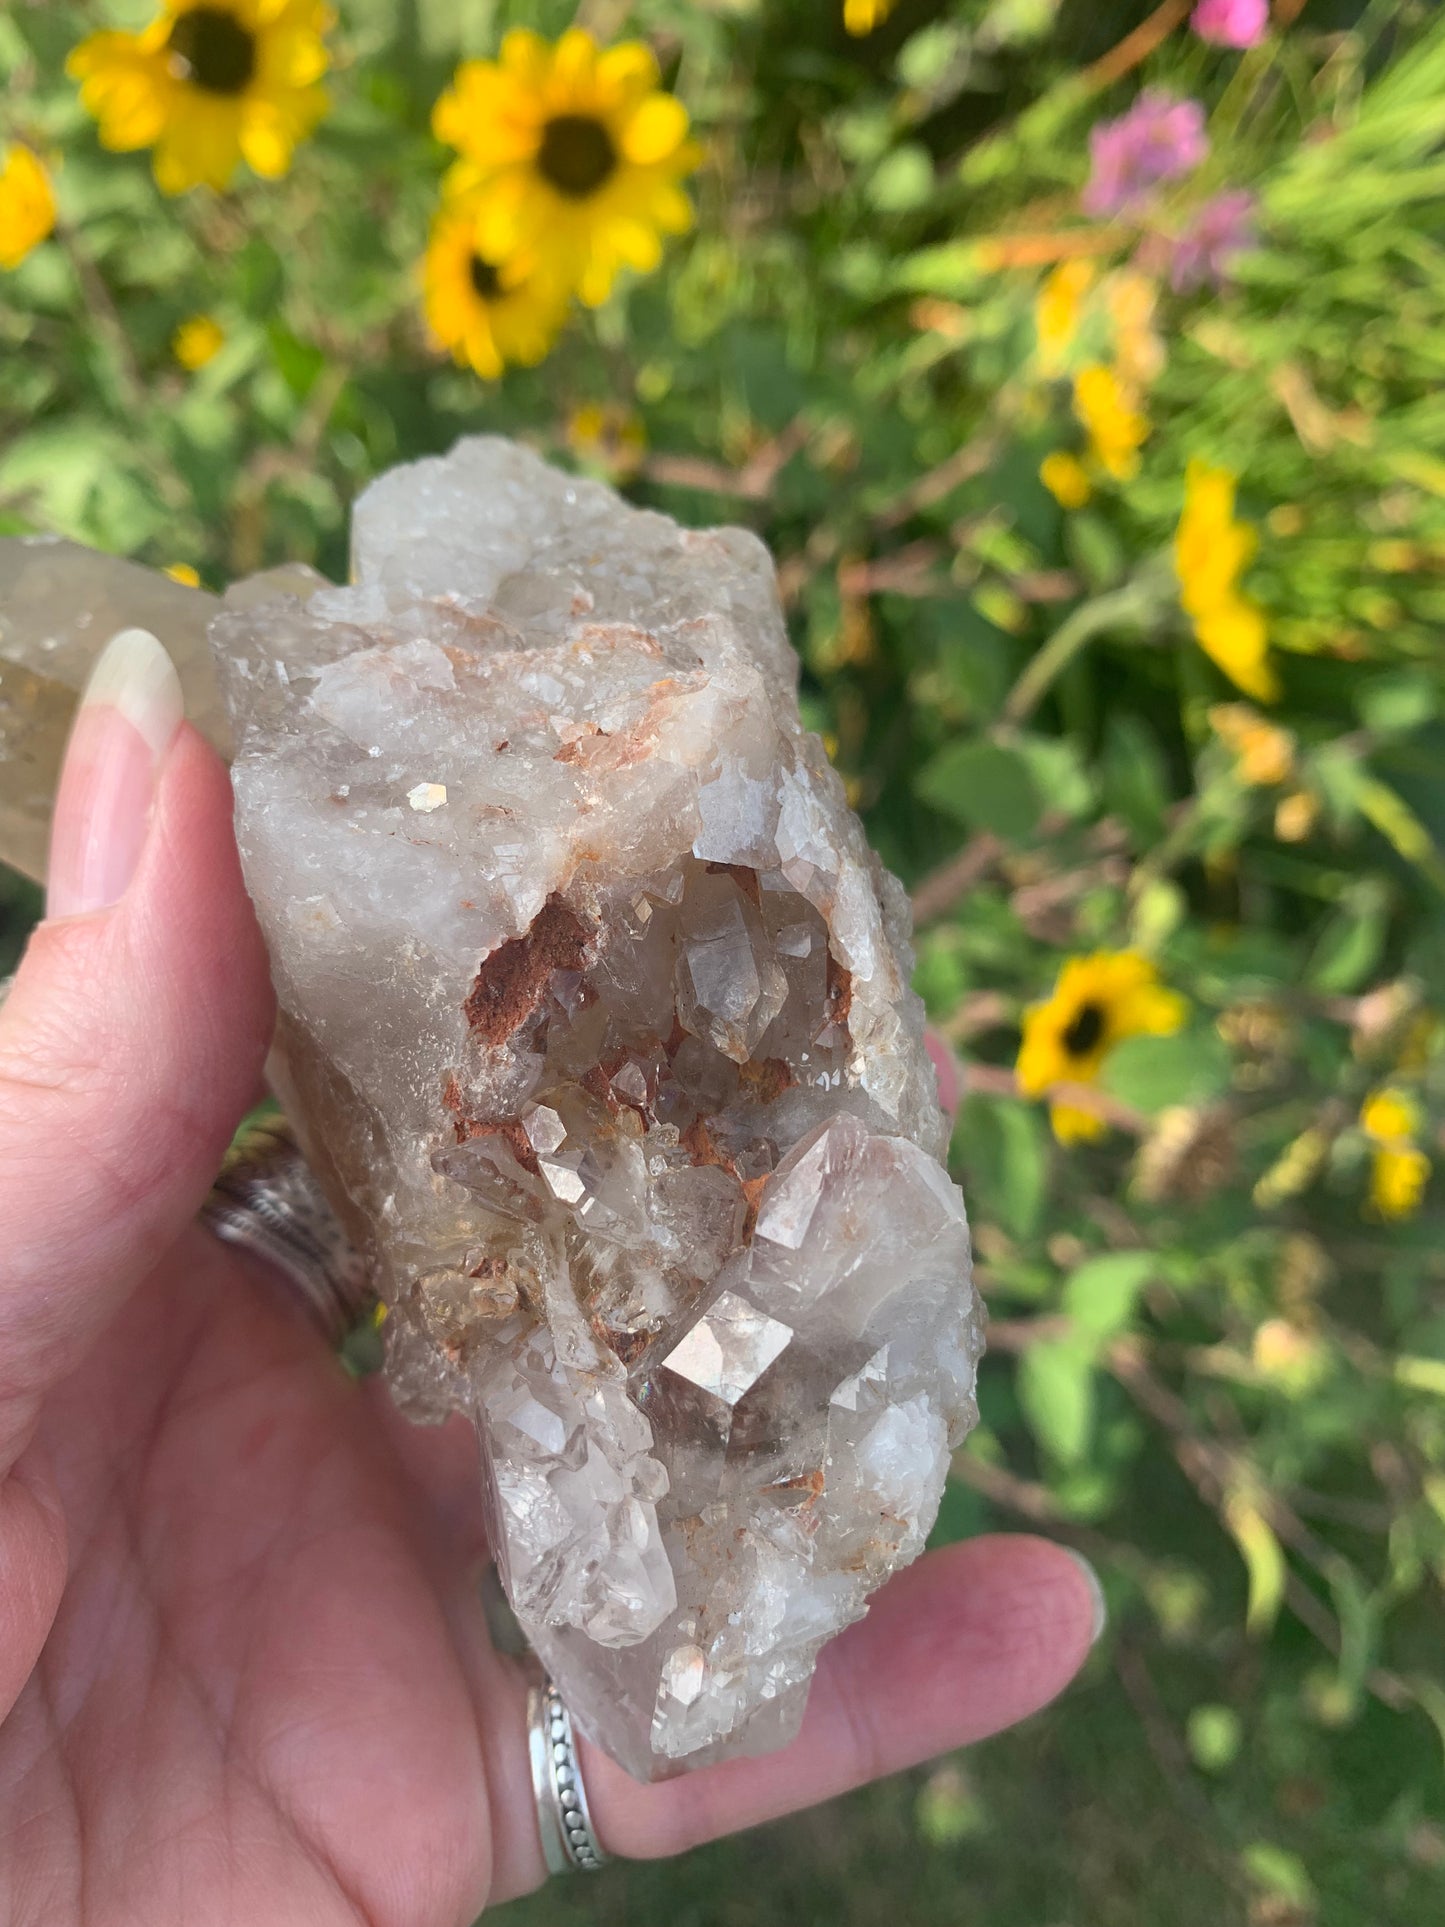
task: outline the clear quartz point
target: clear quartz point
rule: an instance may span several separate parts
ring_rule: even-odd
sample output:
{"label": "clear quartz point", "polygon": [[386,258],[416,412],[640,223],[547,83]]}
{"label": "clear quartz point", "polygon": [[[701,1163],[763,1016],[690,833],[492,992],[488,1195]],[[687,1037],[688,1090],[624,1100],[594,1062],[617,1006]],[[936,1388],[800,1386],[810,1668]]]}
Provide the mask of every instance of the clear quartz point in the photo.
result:
{"label": "clear quartz point", "polygon": [[[59,586],[39,599],[90,632],[147,619],[206,688],[196,637],[206,623],[233,741],[238,837],[277,981],[281,1091],[321,1178],[388,1300],[388,1370],[397,1400],[419,1420],[465,1412],[479,1432],[491,1540],[513,1608],[582,1727],[640,1779],[781,1745],[795,1733],[818,1652],[925,1543],[952,1453],[971,1426],[983,1317],[971,1280],[964,1202],[939,1163],[947,1141],[913,992],[906,898],[873,856],[817,739],[803,730],[771,561],[755,537],[735,529],[688,531],[494,437],[383,475],[356,505],[350,587],[293,577],[242,584],[223,605],[82,551],[49,552]],[[16,544],[0,550],[0,696],[15,703],[13,672],[44,682],[43,632],[65,626],[14,593]],[[60,717],[78,682],[81,655],[57,643],[55,691],[19,695]]]}

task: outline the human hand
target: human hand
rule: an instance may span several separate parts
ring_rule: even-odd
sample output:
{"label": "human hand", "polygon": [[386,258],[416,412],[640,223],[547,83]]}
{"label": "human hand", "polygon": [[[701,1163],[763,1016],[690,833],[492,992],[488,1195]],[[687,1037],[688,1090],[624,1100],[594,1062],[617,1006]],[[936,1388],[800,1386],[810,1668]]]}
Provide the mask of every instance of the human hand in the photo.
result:
{"label": "human hand", "polygon": [[[195,1219],[238,1118],[256,1094],[273,1015],[265,957],[238,868],[224,768],[181,718],[175,676],[155,646],[130,641],[107,652],[68,755],[54,836],[49,920],[34,935],[0,1020],[0,1814],[0,1922],[6,1927],[212,1927],[451,1926],[538,1884],[543,1866],[528,1767],[523,1671],[487,1643],[477,1597],[484,1561],[475,1449],[465,1424],[422,1433],[397,1417],[381,1384],[350,1381],[266,1266],[215,1241]],[[801,1738],[783,1752],[642,1788],[585,1741],[581,1755],[596,1832],[610,1853],[665,1855],[806,1805],[1011,1724],[1059,1692],[1089,1650],[1096,1602],[1087,1576],[1067,1553],[1031,1537],[988,1537],[932,1553],[880,1590],[868,1615],[824,1651]]]}

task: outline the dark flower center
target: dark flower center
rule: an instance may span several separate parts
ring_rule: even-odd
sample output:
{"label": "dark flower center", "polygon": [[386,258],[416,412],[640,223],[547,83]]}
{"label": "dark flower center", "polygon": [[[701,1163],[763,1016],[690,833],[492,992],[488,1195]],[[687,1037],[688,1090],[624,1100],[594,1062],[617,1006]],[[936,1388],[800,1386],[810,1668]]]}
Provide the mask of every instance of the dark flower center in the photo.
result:
{"label": "dark flower center", "polygon": [[497,267],[473,251],[470,257],[469,267],[470,279],[473,290],[481,300],[488,302],[498,299],[503,291]]}
{"label": "dark flower center", "polygon": [[177,18],[167,39],[167,49],[183,78],[203,90],[230,97],[244,92],[254,76],[256,61],[256,37],[223,7],[196,7]]}
{"label": "dark flower center", "polygon": [[616,169],[618,156],[610,135],[600,122],[588,115],[558,115],[546,122],[537,161],[539,171],[558,192],[571,198],[582,199],[599,189]]}
{"label": "dark flower center", "polygon": [[1082,1005],[1062,1035],[1062,1045],[1070,1057],[1082,1057],[1087,1055],[1098,1045],[1105,1032],[1106,1014],[1099,1004],[1091,1001]]}

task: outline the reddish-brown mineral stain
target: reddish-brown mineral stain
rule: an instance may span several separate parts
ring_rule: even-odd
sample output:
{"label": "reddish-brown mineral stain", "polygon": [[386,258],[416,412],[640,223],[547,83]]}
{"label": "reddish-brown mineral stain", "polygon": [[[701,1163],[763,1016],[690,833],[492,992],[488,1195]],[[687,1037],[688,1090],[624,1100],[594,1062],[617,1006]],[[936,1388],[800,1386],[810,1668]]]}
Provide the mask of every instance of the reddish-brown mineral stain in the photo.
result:
{"label": "reddish-brown mineral stain", "polygon": [[471,1035],[493,1047],[506,1043],[538,1005],[549,977],[556,971],[580,971],[585,965],[587,944],[594,933],[557,895],[550,896],[527,932],[500,945],[481,965],[463,1007]]}

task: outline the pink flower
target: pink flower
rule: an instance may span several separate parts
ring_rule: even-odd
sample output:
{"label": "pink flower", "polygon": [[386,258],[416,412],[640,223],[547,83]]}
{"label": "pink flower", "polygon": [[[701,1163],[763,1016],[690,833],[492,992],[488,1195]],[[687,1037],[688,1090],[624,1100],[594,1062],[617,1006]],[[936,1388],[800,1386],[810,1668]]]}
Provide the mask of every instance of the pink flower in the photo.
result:
{"label": "pink flower", "polygon": [[1083,211],[1092,215],[1110,216],[1137,206],[1157,183],[1189,172],[1203,161],[1209,152],[1202,105],[1191,99],[1177,101],[1159,90],[1147,89],[1123,117],[1096,125],[1090,134],[1091,174],[1082,198]]}
{"label": "pink flower", "polygon": [[1234,258],[1257,245],[1255,225],[1255,197],[1246,190],[1231,190],[1213,197],[1198,209],[1192,221],[1172,244],[1169,273],[1171,284],[1178,293],[1209,285],[1218,290],[1228,282]]}
{"label": "pink flower", "polygon": [[1269,0],[1198,0],[1191,21],[1194,32],[1203,40],[1212,44],[1238,49],[1252,47],[1264,37],[1269,25]]}

